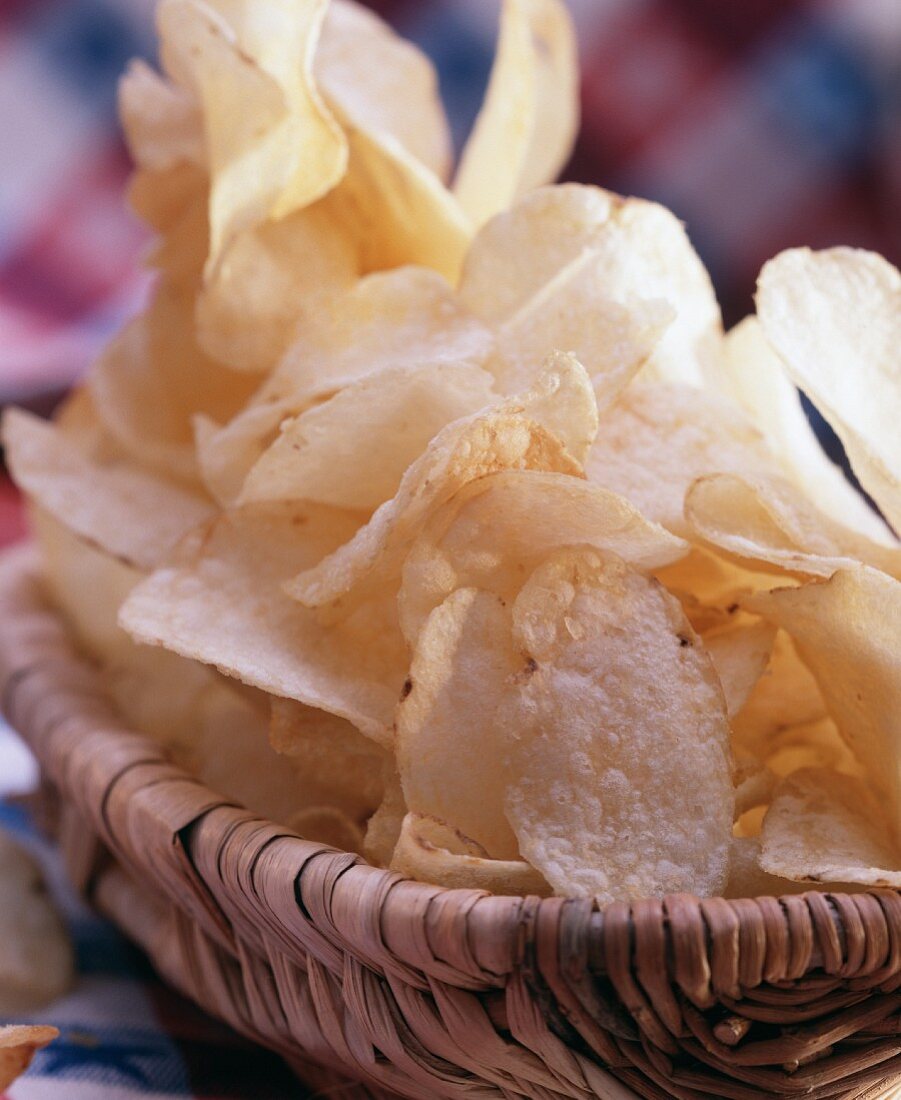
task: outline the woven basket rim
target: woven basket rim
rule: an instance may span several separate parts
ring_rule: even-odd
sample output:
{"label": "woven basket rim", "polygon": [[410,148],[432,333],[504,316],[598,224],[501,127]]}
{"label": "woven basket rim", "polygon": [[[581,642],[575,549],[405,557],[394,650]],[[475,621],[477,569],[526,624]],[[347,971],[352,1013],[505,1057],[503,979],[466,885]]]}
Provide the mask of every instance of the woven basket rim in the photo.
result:
{"label": "woven basket rim", "polygon": [[[291,832],[233,804],[169,761],[161,744],[126,727],[112,705],[98,669],[79,653],[61,616],[47,603],[33,546],[0,554],[0,707],[31,745],[52,788],[62,795],[60,840],[67,869],[76,886],[149,954],[161,975],[207,1010],[294,1063],[336,1064],[344,1074],[378,1086],[366,1097],[461,1095],[437,1086],[473,1070],[490,1095],[623,1097],[623,1086],[644,1098],[782,1095],[866,1097],[901,1073],[901,891],[874,890],[848,895],[821,891],[753,899],[697,898],[683,894],[598,907],[592,899],[504,897],[416,882]],[[405,1012],[422,1025],[441,1004],[439,1027],[428,1025],[428,1046],[412,1057],[404,1048]],[[352,1016],[355,1041],[388,1054],[387,1061],[359,1063],[359,1049],[347,1044],[335,1005]],[[746,1040],[749,1018],[782,1022]],[[468,1049],[470,1027],[489,1043],[474,1060]],[[674,1076],[668,1052],[689,1058]],[[509,1070],[495,1069],[501,1047]],[[494,1031],[512,1033],[512,1048]]]}
{"label": "woven basket rim", "polygon": [[[190,784],[204,801],[220,810],[230,806],[239,817],[274,831],[269,843],[278,838],[304,847],[297,852],[306,860],[325,857],[341,861],[341,876],[351,873],[373,879],[373,886],[367,886],[364,894],[384,900],[383,893],[402,881],[405,885],[405,904],[416,910],[441,893],[467,907],[477,898],[492,898],[500,904],[507,903],[518,911],[524,900],[520,895],[499,895],[472,888],[453,889],[405,878],[397,872],[368,864],[363,857],[305,839],[286,826],[271,822],[207,787],[199,779],[167,757],[164,747],[150,737],[126,728],[119,719],[107,737],[120,737],[130,747],[132,760],[123,766],[122,774],[136,767],[165,769],[165,775],[147,774],[162,797],[166,784]],[[26,541],[0,553],[0,589],[18,601],[21,612],[34,609],[35,602],[40,601],[47,615],[54,618],[68,639],[69,631],[64,620],[40,593],[40,557],[32,543]],[[21,654],[6,653],[0,664],[0,682],[3,688],[0,704],[3,714],[15,713],[11,695],[35,671],[66,667],[66,659],[55,653],[30,661]],[[672,894],[601,906],[592,901],[594,913],[599,916],[615,906],[648,902],[679,905],[686,899],[704,902],[742,905],[759,899],[696,898],[691,894]],[[771,896],[783,910],[789,908],[800,898],[815,894],[826,902],[835,897],[835,892],[817,889],[813,883],[810,891]],[[542,906],[585,899],[535,898],[528,900]],[[901,893],[890,889],[874,888],[865,892],[880,897]],[[91,664],[72,644],[76,662]],[[842,921],[841,913],[833,913],[837,928]],[[10,630],[9,616],[4,619],[4,629]],[[94,751],[99,752],[107,746],[99,743]],[[497,931],[496,921],[492,919],[492,933]]]}

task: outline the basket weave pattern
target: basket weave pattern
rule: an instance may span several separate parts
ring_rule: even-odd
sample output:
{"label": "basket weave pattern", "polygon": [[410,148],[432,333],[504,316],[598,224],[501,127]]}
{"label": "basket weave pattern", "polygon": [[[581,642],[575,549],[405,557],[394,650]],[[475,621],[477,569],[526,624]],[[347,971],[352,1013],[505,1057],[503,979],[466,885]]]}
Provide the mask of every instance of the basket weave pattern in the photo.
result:
{"label": "basket weave pattern", "polygon": [[0,689],[4,713],[36,751],[49,789],[61,795],[59,835],[68,870],[78,889],[146,950],[165,979],[245,1035],[283,1054],[306,1080],[324,1089],[352,1080],[341,1096],[476,1097],[734,1097],[877,1097],[901,1079],[901,895],[884,890],[843,896],[820,893],[740,901],[677,896],[606,907],[580,900],[503,898],[415,883],[289,833],[227,802],[167,761],[157,744],[124,728],[107,700],[97,672],[76,652],[59,618],[45,605],[32,556],[17,551],[0,569]]}

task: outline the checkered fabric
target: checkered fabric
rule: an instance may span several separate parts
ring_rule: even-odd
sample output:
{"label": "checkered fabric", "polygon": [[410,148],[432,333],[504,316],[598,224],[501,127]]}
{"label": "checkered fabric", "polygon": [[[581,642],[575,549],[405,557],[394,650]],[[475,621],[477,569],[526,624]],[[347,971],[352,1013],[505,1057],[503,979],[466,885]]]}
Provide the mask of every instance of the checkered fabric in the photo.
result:
{"label": "checkered fabric", "polygon": [[[664,201],[683,218],[717,285],[729,324],[749,311],[755,275],[764,260],[784,247],[844,243],[878,249],[897,264],[901,253],[901,3],[897,0],[571,0],[583,62],[583,130],[566,177]],[[0,404],[61,392],[147,292],[139,258],[146,238],[121,201],[128,163],[115,121],[115,83],[127,57],[153,55],[152,0],[1,0],[0,5]],[[11,1100],[120,1100],[140,1096],[284,1098],[302,1094],[276,1060],[243,1044],[159,985],[141,959],[109,928],[68,897],[65,903],[78,947],[81,975],[77,990],[41,1018],[62,1028],[62,1040],[38,1056],[31,1073],[10,1092]],[[492,54],[497,6],[487,0],[373,0],[373,6],[435,58],[458,145],[477,111]],[[21,517],[13,489],[0,478],[0,546],[22,534]],[[0,734],[0,783],[28,763],[8,734]],[[11,827],[54,864],[18,810],[0,807],[0,824]]]}

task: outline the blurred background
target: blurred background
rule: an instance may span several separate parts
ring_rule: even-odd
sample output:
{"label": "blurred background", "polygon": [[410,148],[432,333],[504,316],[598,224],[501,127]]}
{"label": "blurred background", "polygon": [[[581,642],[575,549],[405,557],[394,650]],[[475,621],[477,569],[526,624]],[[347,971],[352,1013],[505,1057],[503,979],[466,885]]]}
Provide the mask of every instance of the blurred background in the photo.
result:
{"label": "blurred background", "polygon": [[[887,0],[569,0],[578,27],[583,73],[583,127],[576,151],[563,176],[662,201],[681,217],[713,276],[729,325],[749,311],[755,277],[763,260],[786,246],[850,244],[879,250],[897,265],[901,256],[901,1]],[[139,264],[146,237],[122,203],[128,160],[116,126],[116,80],[129,56],[154,57],[153,0],[0,0],[0,404],[12,401],[47,408],[86,365],[110,332],[140,305],[147,285]],[[493,51],[498,6],[491,0],[371,0],[370,5],[434,58],[458,145],[470,126],[482,96]],[[20,530],[14,493],[0,480],[0,543]]]}

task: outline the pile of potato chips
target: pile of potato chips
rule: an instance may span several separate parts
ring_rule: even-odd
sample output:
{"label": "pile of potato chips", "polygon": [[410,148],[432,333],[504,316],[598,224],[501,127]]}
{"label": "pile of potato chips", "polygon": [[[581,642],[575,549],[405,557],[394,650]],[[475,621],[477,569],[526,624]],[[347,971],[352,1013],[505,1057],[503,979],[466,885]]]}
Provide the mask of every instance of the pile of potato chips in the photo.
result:
{"label": "pile of potato chips", "polygon": [[[901,887],[901,544],[901,286],[898,272],[877,255],[847,249],[786,251],[762,269],[755,315],[725,334],[711,283],[678,220],[662,206],[580,185],[548,186],[566,160],[577,124],[577,71],[572,30],[562,0],[503,0],[497,56],[478,121],[452,173],[448,129],[430,61],[351,0],[161,0],[159,72],[136,62],[121,82],[122,117],[136,164],[129,201],[157,235],[148,261],[159,273],[151,305],[112,342],[52,426],[18,411],[5,417],[4,440],[14,477],[30,499],[50,593],[104,673],[125,715],[213,787],[312,839],[339,846],[423,881],[504,892],[624,899],[679,891],[732,896],[790,892],[812,882]],[[824,455],[805,418],[797,385],[833,427],[877,513]]]}

